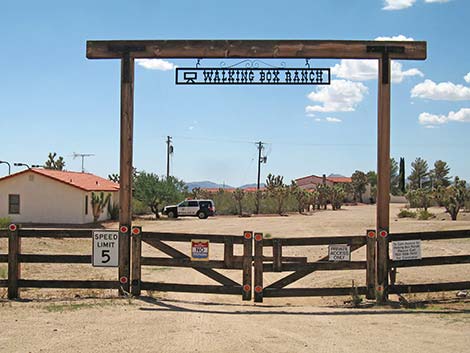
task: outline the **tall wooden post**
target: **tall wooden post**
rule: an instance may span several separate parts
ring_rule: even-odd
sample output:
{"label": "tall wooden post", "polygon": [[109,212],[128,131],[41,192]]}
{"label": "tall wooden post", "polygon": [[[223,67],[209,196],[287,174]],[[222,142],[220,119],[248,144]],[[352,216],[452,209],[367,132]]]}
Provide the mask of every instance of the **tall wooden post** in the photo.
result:
{"label": "tall wooden post", "polygon": [[21,276],[21,269],[19,259],[19,255],[21,252],[21,240],[19,232],[18,226],[14,224],[10,224],[8,231],[8,299],[14,299],[19,298],[19,289],[18,282]]}
{"label": "tall wooden post", "polygon": [[[130,279],[130,234],[132,219],[131,200],[132,202],[132,184],[133,166],[132,162],[133,148],[133,115],[134,93],[134,58],[130,57],[129,53],[124,52],[121,61],[121,108],[120,131],[120,184],[119,199],[120,209],[119,220],[121,232],[120,231],[119,252],[119,280],[121,284],[120,294],[122,295],[129,292]],[[127,231],[123,232],[124,228]]]}
{"label": "tall wooden post", "polygon": [[388,299],[388,261],[389,257],[388,253],[389,247],[388,241],[389,223],[390,180],[390,103],[391,91],[390,87],[391,75],[391,61],[385,51],[379,62],[378,93],[378,156],[377,205],[376,219],[377,229],[376,275],[377,276],[376,287],[377,294],[376,298],[378,303],[385,303]]}

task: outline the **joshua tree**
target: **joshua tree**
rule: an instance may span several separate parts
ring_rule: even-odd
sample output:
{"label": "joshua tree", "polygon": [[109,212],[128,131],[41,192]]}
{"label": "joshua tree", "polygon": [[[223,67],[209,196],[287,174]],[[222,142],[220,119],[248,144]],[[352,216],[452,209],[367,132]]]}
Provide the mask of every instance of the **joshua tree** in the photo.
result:
{"label": "joshua tree", "polygon": [[62,156],[59,156],[56,160],[57,153],[55,152],[53,153],[49,153],[48,158],[49,159],[45,162],[44,167],[46,169],[60,170],[61,171],[63,170],[65,166],[65,162]]}
{"label": "joshua tree", "polygon": [[97,222],[100,216],[110,201],[111,194],[104,195],[104,192],[100,192],[99,194],[92,192],[91,197],[91,203],[94,222]]}
{"label": "joshua tree", "polygon": [[269,194],[275,201],[277,205],[277,211],[279,215],[283,215],[283,209],[284,203],[287,198],[289,194],[289,187],[283,183],[283,177],[279,175],[275,176],[269,173],[266,180],[266,188]]}
{"label": "joshua tree", "polygon": [[469,192],[466,187],[466,183],[465,180],[461,180],[457,177],[456,177],[453,185],[447,187],[439,186],[435,193],[437,200],[445,206],[446,212],[450,214],[452,220],[455,221],[461,208],[464,207],[465,201],[469,200]]}
{"label": "joshua tree", "polygon": [[317,208],[320,209],[322,208],[326,210],[327,209],[328,199],[330,192],[330,187],[326,184],[318,184],[316,188],[317,196],[316,200]]}
{"label": "joshua tree", "polygon": [[308,210],[309,203],[308,203],[310,196],[308,191],[304,189],[300,188],[294,180],[291,181],[290,190],[291,194],[296,198],[297,204],[298,212],[301,213],[307,208]]}
{"label": "joshua tree", "polygon": [[243,189],[238,188],[233,192],[232,197],[234,198],[238,205],[239,215],[242,216],[243,210],[242,205],[243,207],[242,203],[245,196],[245,193]]}
{"label": "joshua tree", "polygon": [[338,210],[342,207],[343,201],[345,197],[345,192],[342,186],[340,185],[336,185],[332,187],[330,187],[330,200],[332,207],[333,210]]}

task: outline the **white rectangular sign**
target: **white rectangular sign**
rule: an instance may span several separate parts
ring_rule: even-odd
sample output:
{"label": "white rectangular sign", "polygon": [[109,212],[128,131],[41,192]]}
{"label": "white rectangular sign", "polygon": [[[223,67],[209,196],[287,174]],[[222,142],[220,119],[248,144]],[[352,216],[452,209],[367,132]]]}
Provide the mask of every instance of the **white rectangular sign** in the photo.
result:
{"label": "white rectangular sign", "polygon": [[104,230],[97,231],[93,231],[93,246],[92,265],[96,267],[118,267],[119,261],[119,236],[118,231]]}
{"label": "white rectangular sign", "polygon": [[392,256],[393,260],[397,261],[404,260],[408,260],[421,259],[421,240],[417,240],[395,241],[392,242]]}
{"label": "white rectangular sign", "polygon": [[330,244],[329,247],[329,261],[350,261],[350,246],[345,244]]}

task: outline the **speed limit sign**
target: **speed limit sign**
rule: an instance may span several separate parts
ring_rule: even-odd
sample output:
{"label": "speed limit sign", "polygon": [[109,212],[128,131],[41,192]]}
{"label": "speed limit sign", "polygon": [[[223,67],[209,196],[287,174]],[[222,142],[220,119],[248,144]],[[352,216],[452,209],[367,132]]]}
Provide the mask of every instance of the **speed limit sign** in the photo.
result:
{"label": "speed limit sign", "polygon": [[118,263],[119,243],[119,235],[117,231],[98,230],[100,231],[93,231],[93,246],[92,265],[96,267],[118,267]]}

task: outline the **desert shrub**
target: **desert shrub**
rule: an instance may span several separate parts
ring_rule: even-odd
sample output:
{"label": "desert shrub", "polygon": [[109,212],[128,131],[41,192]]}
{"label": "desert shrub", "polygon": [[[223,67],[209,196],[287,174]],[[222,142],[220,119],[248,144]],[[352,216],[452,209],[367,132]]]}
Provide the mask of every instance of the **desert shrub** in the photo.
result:
{"label": "desert shrub", "polygon": [[419,210],[417,216],[418,219],[421,220],[427,220],[432,219],[436,217],[436,215],[426,210]]}
{"label": "desert shrub", "polygon": [[12,222],[11,218],[9,217],[3,217],[1,218],[0,219],[0,228],[7,228]]}
{"label": "desert shrub", "polygon": [[132,202],[132,210],[134,215],[142,215],[151,213],[151,211],[149,207],[143,202],[136,199],[133,199]]}
{"label": "desert shrub", "polygon": [[417,213],[414,211],[413,211],[406,209],[401,209],[399,213],[398,214],[398,218],[415,218],[417,217]]}

